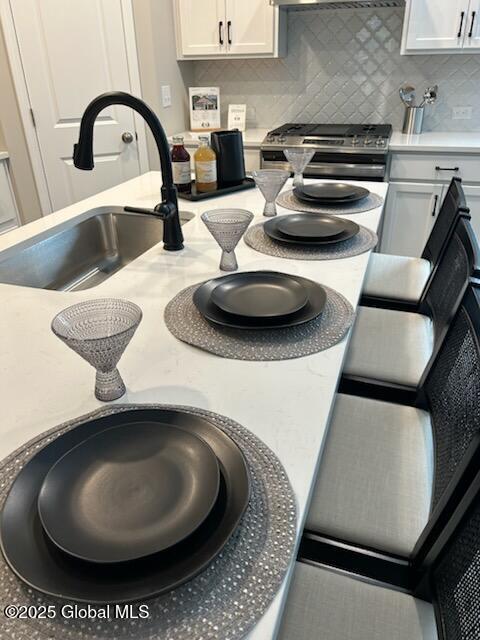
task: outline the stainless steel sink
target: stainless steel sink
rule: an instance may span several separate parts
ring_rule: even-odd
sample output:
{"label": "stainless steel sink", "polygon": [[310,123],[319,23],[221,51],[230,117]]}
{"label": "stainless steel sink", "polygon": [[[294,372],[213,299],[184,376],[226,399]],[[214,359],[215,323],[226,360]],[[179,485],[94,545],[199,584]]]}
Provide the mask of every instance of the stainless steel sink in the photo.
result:
{"label": "stainless steel sink", "polygon": [[[0,253],[0,283],[54,290],[75,291],[91,288],[101,283],[162,240],[163,234],[163,221],[152,216],[126,213],[119,207],[103,207],[91,210],[73,220],[16,245]],[[193,218],[194,214],[180,211],[180,219],[182,225]]]}

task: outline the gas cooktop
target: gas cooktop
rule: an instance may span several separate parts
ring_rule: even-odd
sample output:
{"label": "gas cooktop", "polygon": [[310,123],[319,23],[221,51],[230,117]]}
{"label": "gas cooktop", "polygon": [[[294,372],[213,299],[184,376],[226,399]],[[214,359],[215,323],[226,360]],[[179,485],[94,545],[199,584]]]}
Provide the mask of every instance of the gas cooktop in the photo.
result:
{"label": "gas cooktop", "polygon": [[392,130],[392,125],[376,125],[370,124],[362,125],[352,124],[348,125],[326,124],[310,124],[288,123],[268,133],[262,144],[262,149],[275,149],[281,147],[302,147],[306,146],[325,151],[353,152],[358,151],[383,154],[387,152]]}

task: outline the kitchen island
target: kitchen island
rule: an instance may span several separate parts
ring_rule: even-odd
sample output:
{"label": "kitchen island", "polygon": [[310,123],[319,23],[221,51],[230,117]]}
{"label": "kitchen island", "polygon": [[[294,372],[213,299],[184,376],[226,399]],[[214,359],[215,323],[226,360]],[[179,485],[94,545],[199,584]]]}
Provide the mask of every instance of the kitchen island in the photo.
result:
{"label": "kitchen island", "polygon": [[[2,384],[0,392],[2,415],[0,454],[2,458],[33,437],[54,426],[104,405],[93,396],[94,370],[58,340],[50,330],[51,320],[58,311],[80,300],[104,297],[122,297],[137,303],[143,310],[143,321],[118,366],[127,385],[127,393],[118,403],[162,403],[194,406],[226,415],[252,431],[273,450],[285,467],[297,500],[299,541],[323,446],[348,339],[327,350],[308,357],[284,361],[256,362],[223,359],[180,342],[167,330],[163,318],[164,308],[174,295],[187,286],[223,274],[219,271],[220,249],[198,217],[207,209],[231,207],[248,209],[255,214],[254,223],[262,220],[263,199],[257,188],[201,203],[180,202],[180,209],[194,212],[196,217],[183,226],[185,250],[174,253],[166,252],[159,243],[95,288],[76,292],[51,291],[0,284],[1,308],[0,327]],[[347,259],[327,261],[297,261],[270,257],[256,252],[241,241],[236,252],[240,270],[270,269],[307,277],[336,289],[357,307],[370,253]],[[88,210],[104,205],[127,205],[150,207],[158,202],[161,177],[157,172],[151,172],[0,237],[0,251],[58,225],[68,225],[70,220]],[[248,637],[252,640],[268,640],[275,637],[288,587],[291,570],[273,603]],[[383,210],[379,208],[349,217],[375,231],[379,226]],[[363,182],[371,191],[385,198],[388,184]]]}

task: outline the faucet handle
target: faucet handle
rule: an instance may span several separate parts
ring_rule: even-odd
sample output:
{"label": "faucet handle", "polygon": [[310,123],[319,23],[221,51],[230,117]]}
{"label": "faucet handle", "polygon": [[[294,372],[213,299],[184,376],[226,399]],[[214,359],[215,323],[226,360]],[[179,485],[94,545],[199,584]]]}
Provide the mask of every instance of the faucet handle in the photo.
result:
{"label": "faucet handle", "polygon": [[124,209],[125,212],[139,213],[149,215],[158,215],[158,213],[155,209],[143,208],[139,207],[125,206]]}

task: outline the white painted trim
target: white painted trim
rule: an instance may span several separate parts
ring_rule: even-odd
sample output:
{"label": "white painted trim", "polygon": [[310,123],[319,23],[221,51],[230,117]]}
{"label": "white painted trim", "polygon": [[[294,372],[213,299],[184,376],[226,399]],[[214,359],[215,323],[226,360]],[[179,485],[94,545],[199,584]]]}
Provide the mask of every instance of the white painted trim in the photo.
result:
{"label": "white painted trim", "polygon": [[[132,0],[121,0],[122,13],[124,26],[127,59],[129,70],[130,86],[132,94],[142,99],[142,92],[137,51],[136,37],[134,25],[134,17],[132,4]],[[142,174],[150,171],[147,143],[145,122],[139,114],[134,112],[135,125],[136,129],[140,172]]]}
{"label": "white painted trim", "polygon": [[0,225],[0,233],[3,233],[19,226],[22,224],[19,212],[14,189],[13,186],[10,173],[9,161],[8,157],[1,161],[5,167],[6,179],[14,209],[14,218]]}
{"label": "white painted trim", "polygon": [[11,71],[24,130],[36,185],[43,216],[53,211],[36,132],[32,122],[30,110],[31,106],[17,39],[10,0],[0,0],[0,20],[2,24]]}
{"label": "white painted trim", "polygon": [[[7,52],[25,134],[43,216],[53,211],[48,188],[48,183],[44,171],[43,163],[35,128],[32,121],[30,110],[31,106],[18,43],[10,0],[0,0],[0,20],[5,37]],[[130,83],[132,93],[141,97],[141,90],[132,5],[132,0],[121,0],[122,17],[123,21]],[[145,127],[143,119],[135,112],[135,125],[138,138],[137,143],[140,173],[144,173],[150,170],[148,156]]]}

